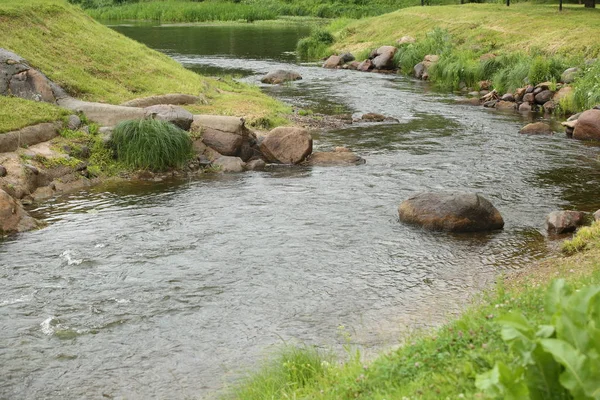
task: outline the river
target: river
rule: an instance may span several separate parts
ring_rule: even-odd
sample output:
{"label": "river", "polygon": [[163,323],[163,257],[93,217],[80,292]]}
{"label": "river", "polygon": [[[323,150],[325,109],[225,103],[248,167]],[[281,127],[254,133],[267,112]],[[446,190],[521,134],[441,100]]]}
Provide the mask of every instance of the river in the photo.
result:
{"label": "river", "polygon": [[[314,135],[316,150],[346,145],[367,160],[366,165],[340,168],[275,167],[263,172],[209,176],[187,181],[107,185],[42,203],[30,212],[47,222],[47,228],[0,241],[0,399],[209,398],[285,342],[313,344],[338,351],[347,340],[368,354],[395,344],[410,330],[434,326],[460,311],[469,298],[490,286],[499,273],[521,268],[550,254],[551,243],[543,232],[546,213],[560,208],[593,211],[599,207],[600,175],[597,166],[598,148],[568,139],[561,133],[551,136],[522,136],[517,132],[531,117],[456,104],[454,95],[436,93],[425,83],[399,76],[323,69],[297,63],[292,52],[297,39],[307,34],[307,27],[259,24],[203,26],[114,26],[119,32],[166,53],[195,71],[211,74],[234,73],[244,81],[259,84],[260,76],[276,68],[290,68],[302,73],[303,81],[277,87],[263,86],[264,91],[298,107],[325,113],[380,113],[399,119],[399,123],[358,125]],[[456,235],[424,231],[398,223],[398,203],[420,190],[466,189],[482,193],[495,204],[506,220],[505,230],[487,234]]]}

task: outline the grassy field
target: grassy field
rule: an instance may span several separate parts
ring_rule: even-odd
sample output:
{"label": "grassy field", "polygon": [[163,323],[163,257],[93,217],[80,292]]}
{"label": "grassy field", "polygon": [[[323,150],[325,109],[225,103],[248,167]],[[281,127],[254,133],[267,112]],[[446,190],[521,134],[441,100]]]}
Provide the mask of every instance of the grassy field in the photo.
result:
{"label": "grassy field", "polygon": [[57,121],[67,116],[70,112],[47,103],[38,102],[11,97],[0,96],[0,134],[3,133],[17,130],[26,126],[39,123]]}
{"label": "grassy field", "polygon": [[408,338],[405,345],[396,350],[381,355],[372,363],[364,363],[356,351],[349,349],[348,360],[340,364],[330,356],[311,348],[285,349],[279,358],[268,361],[260,371],[250,376],[238,386],[231,389],[224,398],[250,400],[257,399],[319,399],[323,400],[358,399],[477,399],[486,398],[476,386],[476,377],[492,368],[499,361],[511,365],[517,356],[502,339],[500,320],[514,312],[520,312],[535,326],[552,322],[544,310],[550,281],[557,278],[564,278],[569,286],[576,289],[600,283],[600,222],[578,234],[577,246],[565,245],[570,252],[575,246],[579,252],[571,257],[558,257],[536,265],[524,267],[518,274],[499,279],[496,290],[484,296],[456,320],[428,334],[418,334]]}
{"label": "grassy field", "polygon": [[[228,80],[219,81],[199,75],[187,70],[170,58],[141,44],[119,34],[86,16],[79,8],[70,5],[64,0],[29,0],[24,3],[7,0],[0,0],[0,45],[22,56],[75,97],[85,100],[118,104],[136,98],[158,94],[181,93],[205,96],[210,103],[190,107],[191,112],[211,112],[219,114],[230,114],[244,116],[250,123],[257,121],[270,126],[286,123],[285,115],[289,109],[281,103],[261,93],[258,89]],[[35,115],[38,108],[27,109],[21,107],[22,118],[30,118],[32,122],[40,118]],[[0,125],[0,130],[8,129]]]}

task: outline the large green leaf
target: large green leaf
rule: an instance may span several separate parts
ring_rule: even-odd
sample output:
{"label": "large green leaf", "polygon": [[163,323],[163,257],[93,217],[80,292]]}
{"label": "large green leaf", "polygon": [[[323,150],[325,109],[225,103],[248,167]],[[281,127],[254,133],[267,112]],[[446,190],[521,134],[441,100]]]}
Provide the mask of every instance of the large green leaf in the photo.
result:
{"label": "large green leaf", "polygon": [[484,392],[488,396],[496,399],[513,400],[525,400],[530,398],[528,389],[523,379],[523,368],[519,367],[515,368],[509,367],[501,362],[497,362],[493,369],[477,376],[476,379],[476,387]]}
{"label": "large green leaf", "polygon": [[564,279],[558,279],[553,281],[546,294],[546,312],[550,315],[555,313],[562,308],[562,304],[564,303],[564,298],[570,294],[570,290],[566,285]]}

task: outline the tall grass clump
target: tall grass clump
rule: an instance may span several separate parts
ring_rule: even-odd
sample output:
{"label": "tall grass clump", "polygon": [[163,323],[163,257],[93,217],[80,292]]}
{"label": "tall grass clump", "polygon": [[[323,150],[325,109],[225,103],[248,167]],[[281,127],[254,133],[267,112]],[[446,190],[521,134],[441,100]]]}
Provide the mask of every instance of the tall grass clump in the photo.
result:
{"label": "tall grass clump", "polygon": [[300,40],[297,45],[297,53],[300,58],[306,60],[313,60],[321,58],[328,55],[330,46],[334,43],[334,38],[332,34],[326,30],[320,28],[313,30],[310,36]]}
{"label": "tall grass clump", "polygon": [[535,85],[542,82],[551,81],[559,81],[561,74],[568,66],[562,59],[555,57],[536,56],[531,63],[528,78],[529,83]]}
{"label": "tall grass clump", "polygon": [[512,93],[517,89],[523,87],[528,81],[528,77],[531,63],[530,58],[523,54],[517,53],[496,57],[496,59],[488,65],[489,71],[494,71],[491,76],[494,88],[500,93]]}
{"label": "tall grass clump", "polygon": [[470,52],[455,51],[440,58],[439,62],[432,66],[429,72],[430,78],[440,88],[446,90],[451,90],[458,89],[461,82],[466,84],[469,88],[477,86],[478,82],[485,78],[483,68],[483,64],[474,53]]}
{"label": "tall grass clump", "polygon": [[333,358],[324,354],[313,347],[289,347],[285,348],[278,357],[276,357],[266,364],[257,372],[242,381],[240,385],[235,387],[231,397],[246,400],[279,399],[290,398],[288,395],[313,384],[315,380],[324,375]]}
{"label": "tall grass clump", "polygon": [[399,48],[394,58],[395,64],[405,73],[410,73],[415,65],[422,61],[425,55],[432,54],[443,55],[451,50],[451,39],[449,33],[445,30],[440,28],[436,28],[427,34],[425,39],[409,45]]}
{"label": "tall grass clump", "polygon": [[115,149],[119,160],[129,168],[134,169],[146,169],[156,171],[163,171],[173,167],[180,167],[192,157],[192,142],[188,134],[183,130],[168,122],[152,119],[122,121],[118,124],[113,131],[111,142]]}
{"label": "tall grass clump", "polygon": [[595,62],[586,66],[581,73],[576,79],[574,83],[574,90],[573,99],[575,108],[581,110],[589,109],[600,104],[600,61]]}

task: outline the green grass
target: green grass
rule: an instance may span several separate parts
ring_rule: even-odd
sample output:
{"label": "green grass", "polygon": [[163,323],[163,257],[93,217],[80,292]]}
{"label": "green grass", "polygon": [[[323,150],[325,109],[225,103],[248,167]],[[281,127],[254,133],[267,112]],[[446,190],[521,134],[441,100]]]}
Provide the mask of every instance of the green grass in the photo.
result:
{"label": "green grass", "polygon": [[116,126],[112,134],[111,143],[116,151],[117,159],[132,170],[141,170],[164,171],[170,168],[182,167],[185,163],[191,159],[193,152],[191,139],[188,133],[168,122],[152,119],[123,121]]}
{"label": "green grass", "polygon": [[11,97],[0,96],[0,134],[3,133],[17,130],[27,126],[39,123],[56,121],[62,119],[71,113],[69,111],[47,103],[38,102]]}
{"label": "green grass", "polygon": [[283,374],[275,366],[283,367],[282,360],[276,360],[266,368],[249,377],[225,397],[245,400],[260,399],[378,399],[469,399],[484,398],[475,385],[476,376],[489,370],[499,361],[510,365],[515,356],[501,338],[501,327],[496,321],[502,316],[512,311],[519,311],[536,326],[550,322],[544,309],[547,287],[553,278],[564,278],[575,289],[600,283],[600,224],[596,223],[590,228],[581,230],[576,237],[586,241],[586,252],[572,257],[552,259],[533,266],[525,267],[524,272],[514,277],[500,278],[495,291],[483,296],[457,319],[430,333],[412,335],[401,348],[381,355],[371,363],[365,364],[352,351],[350,359],[342,364],[323,359],[321,364],[326,366],[308,380],[297,381],[279,380],[272,382],[265,380],[265,374]]}
{"label": "green grass", "polygon": [[[70,5],[64,0],[29,0],[25,2],[16,2],[12,0],[0,0],[0,42],[2,47],[19,54],[74,96],[84,100],[95,101],[117,104],[136,98],[169,93],[181,93],[206,96],[211,102],[207,105],[195,105],[188,108],[193,112],[204,112],[208,109],[215,114],[229,114],[239,106],[239,115],[245,117],[250,124],[253,120],[268,120],[275,124],[285,123],[286,107],[251,86],[238,84],[230,80],[219,81],[202,76],[186,69],[169,57],[130,39],[102,25],[83,13],[79,8]],[[25,114],[35,120],[34,110]],[[247,115],[242,113],[246,108],[253,114]]]}

